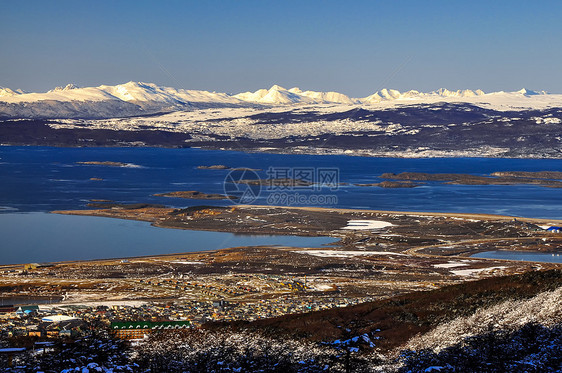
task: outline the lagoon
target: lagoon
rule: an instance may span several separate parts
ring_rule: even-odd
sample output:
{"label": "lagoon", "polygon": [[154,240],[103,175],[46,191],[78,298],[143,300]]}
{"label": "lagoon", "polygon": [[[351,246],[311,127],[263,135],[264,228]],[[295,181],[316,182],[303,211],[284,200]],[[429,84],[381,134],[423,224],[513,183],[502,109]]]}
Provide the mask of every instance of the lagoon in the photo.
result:
{"label": "lagoon", "polygon": [[336,240],[330,237],[312,237],[257,235],[243,235],[221,232],[185,230],[153,227],[147,222],[98,217],[60,215],[44,213],[0,213],[0,224],[2,235],[0,242],[0,264],[14,264],[34,262],[44,262],[118,258],[214,250],[242,246],[273,245],[297,247],[320,247]]}
{"label": "lagoon", "polygon": [[474,258],[499,259],[509,260],[524,261],[538,262],[553,263],[562,263],[562,256],[559,254],[545,253],[527,252],[517,251],[498,250],[494,251],[490,251],[478,253],[470,256]]}

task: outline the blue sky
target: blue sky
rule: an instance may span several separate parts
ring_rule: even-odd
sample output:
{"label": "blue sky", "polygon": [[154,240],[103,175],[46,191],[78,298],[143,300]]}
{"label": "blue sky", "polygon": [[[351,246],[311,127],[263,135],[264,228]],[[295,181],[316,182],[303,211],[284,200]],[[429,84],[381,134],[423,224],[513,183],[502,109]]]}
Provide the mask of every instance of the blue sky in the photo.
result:
{"label": "blue sky", "polygon": [[303,89],[338,91],[356,97],[365,96],[383,88],[429,91],[442,87],[452,89],[517,90],[523,87],[562,93],[562,3],[555,1],[348,1],[266,1],[97,1],[22,1],[5,1],[0,4],[0,86],[35,91],[43,91],[69,83],[85,86],[123,83],[131,80],[150,82],[173,87],[236,93],[279,84],[287,88],[298,86]]}

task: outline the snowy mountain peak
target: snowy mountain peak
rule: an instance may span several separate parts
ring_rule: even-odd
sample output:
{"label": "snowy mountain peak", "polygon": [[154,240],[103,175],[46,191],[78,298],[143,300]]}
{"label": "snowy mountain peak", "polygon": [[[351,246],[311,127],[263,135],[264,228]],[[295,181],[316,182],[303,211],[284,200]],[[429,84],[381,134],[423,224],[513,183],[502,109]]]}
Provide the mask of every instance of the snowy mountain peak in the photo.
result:
{"label": "snowy mountain peak", "polygon": [[270,92],[273,91],[286,91],[286,89],[276,84],[272,86],[269,90]]}
{"label": "snowy mountain peak", "polygon": [[432,92],[433,93],[439,96],[444,97],[472,97],[485,94],[482,90],[478,90],[474,91],[467,89],[463,90],[451,91],[447,89],[443,88],[441,88],[436,91]]}
{"label": "snowy mountain peak", "polygon": [[81,88],[76,85],[71,83],[63,87],[61,86],[57,87],[50,91],[49,92],[63,91],[67,91],[75,89],[77,89]]}
{"label": "snowy mountain peak", "polygon": [[525,88],[522,89],[516,92],[526,96],[535,95],[541,95],[548,94],[544,91],[539,91],[529,90]]}
{"label": "snowy mountain peak", "polygon": [[0,97],[4,97],[15,96],[19,95],[23,93],[23,91],[19,90],[15,90],[15,91],[9,88],[0,87]]}
{"label": "snowy mountain peak", "polygon": [[293,93],[278,85],[275,85],[270,88],[268,92],[260,101],[260,103],[273,104],[293,104],[298,103],[302,101],[297,93]]}
{"label": "snowy mountain peak", "polygon": [[357,103],[357,100],[353,100],[347,96],[343,94],[336,92],[325,92],[309,91],[301,92],[301,95],[305,96],[313,100],[317,103],[331,103],[346,104],[350,104]]}
{"label": "snowy mountain peak", "polygon": [[465,98],[479,96],[486,94],[481,90],[472,91],[467,89],[463,90],[452,91],[445,88],[441,88],[429,93],[425,93],[414,90],[407,91],[403,93],[397,90],[391,89],[383,89],[363,99],[362,101],[368,103],[375,103],[385,101],[412,99],[434,98],[438,97],[447,98]]}
{"label": "snowy mountain peak", "polygon": [[401,94],[398,90],[390,89],[382,89],[380,92],[382,96],[388,99],[396,99],[400,98]]}
{"label": "snowy mountain peak", "polygon": [[245,92],[232,96],[244,101],[261,104],[276,105],[305,104],[327,104],[331,103],[346,104],[353,104],[358,102],[341,93],[335,92],[304,91],[297,87],[294,87],[288,90],[278,85],[273,85],[269,90],[263,89],[253,92]]}
{"label": "snowy mountain peak", "polygon": [[7,118],[102,118],[142,115],[151,113],[222,107],[251,107],[255,105],[273,106],[296,105],[371,105],[377,106],[427,104],[442,102],[463,102],[487,107],[508,108],[561,106],[562,95],[555,95],[544,92],[525,89],[515,92],[496,92],[487,94],[480,90],[451,90],[443,88],[428,93],[412,90],[403,92],[393,89],[382,89],[365,98],[351,98],[340,92],[304,91],[296,86],[288,90],[279,85],[274,85],[267,89],[259,89],[254,92],[245,92],[234,95],[197,90],[190,90],[159,86],[152,83],[130,81],[126,83],[112,86],[107,85],[80,88],[72,84],[54,89],[45,93],[26,93],[20,90],[0,87],[0,116]]}

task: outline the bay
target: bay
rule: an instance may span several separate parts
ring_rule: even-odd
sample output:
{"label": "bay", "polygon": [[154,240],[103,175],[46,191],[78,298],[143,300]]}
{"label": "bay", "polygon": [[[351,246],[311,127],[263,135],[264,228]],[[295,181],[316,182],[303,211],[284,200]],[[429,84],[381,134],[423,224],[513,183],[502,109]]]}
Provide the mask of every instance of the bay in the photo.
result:
{"label": "bay", "polygon": [[[207,193],[224,193],[228,170],[204,170],[197,167],[221,164],[233,167],[245,167],[262,170],[257,172],[260,178],[266,179],[268,170],[322,169],[328,168],[337,170],[339,182],[344,184],[337,187],[310,191],[298,189],[299,194],[333,196],[337,198],[313,203],[307,198],[302,202],[296,201],[292,205],[313,205],[319,207],[355,208],[406,211],[458,212],[499,214],[540,218],[562,219],[562,193],[560,189],[528,185],[457,185],[429,182],[417,188],[400,188],[360,187],[352,184],[381,182],[380,175],[387,172],[467,173],[477,175],[485,175],[498,171],[562,171],[562,160],[550,159],[454,158],[437,158],[415,159],[355,157],[335,155],[326,156],[255,153],[193,149],[129,148],[65,148],[0,146],[0,211],[17,211],[26,212],[84,208],[90,199],[105,199],[125,203],[156,203],[179,207],[207,204],[212,205],[229,205],[231,201],[217,200],[197,200],[157,197],[152,194],[182,190],[195,190]],[[130,167],[115,167],[77,164],[86,161],[108,161],[128,163]],[[271,193],[263,190],[253,204],[267,204]]]}
{"label": "bay", "polygon": [[[89,217],[59,216],[45,213],[53,210],[84,209],[91,200],[109,200],[121,203],[155,203],[179,208],[200,205],[233,205],[237,201],[187,199],[158,197],[153,194],[177,191],[194,190],[206,193],[226,193],[229,170],[202,169],[198,166],[222,165],[255,169],[258,176],[263,179],[286,172],[288,177],[300,169],[315,173],[328,169],[336,172],[336,185],[314,185],[310,188],[268,189],[263,186],[253,204],[284,204],[318,207],[372,209],[378,210],[482,213],[553,219],[562,219],[562,194],[560,189],[529,185],[458,185],[430,182],[415,188],[396,188],[364,187],[353,185],[384,181],[378,176],[388,172],[466,173],[476,175],[486,175],[498,171],[562,171],[562,160],[552,159],[452,158],[414,159],[274,154],[194,149],[134,148],[69,148],[0,146],[0,264],[123,257],[207,250],[246,245],[282,245],[300,247],[317,247],[333,240],[325,237],[310,241],[306,237],[236,236],[228,233],[183,231],[151,227],[148,223]],[[80,164],[81,162],[122,162],[124,167]],[[284,201],[270,199],[276,193],[305,198]],[[310,196],[336,197],[310,199]]]}
{"label": "bay", "polygon": [[10,214],[0,214],[1,239],[0,264],[8,264],[99,259],[192,252],[223,249],[232,247],[262,245],[278,245],[296,247],[319,247],[335,240],[329,237],[309,237],[258,235],[243,235],[221,232],[170,229],[154,227],[147,222],[98,217],[63,215],[40,213],[12,213]]}

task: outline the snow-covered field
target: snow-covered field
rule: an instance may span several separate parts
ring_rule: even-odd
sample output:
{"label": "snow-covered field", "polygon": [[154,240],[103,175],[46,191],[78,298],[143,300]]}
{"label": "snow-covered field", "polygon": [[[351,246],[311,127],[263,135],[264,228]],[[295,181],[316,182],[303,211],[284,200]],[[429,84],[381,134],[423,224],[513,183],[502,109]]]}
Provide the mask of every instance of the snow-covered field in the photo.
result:
{"label": "snow-covered field", "polygon": [[496,270],[502,270],[508,268],[504,266],[493,266],[495,267],[490,267],[475,269],[468,269],[452,270],[451,272],[456,275],[459,276],[471,276],[485,272],[490,272]]}
{"label": "snow-covered field", "polygon": [[372,220],[349,220],[346,227],[341,228],[343,229],[356,230],[374,230],[386,228],[395,225],[384,221]]}
{"label": "snow-covered field", "polygon": [[332,257],[343,258],[359,256],[382,255],[406,255],[400,253],[380,251],[354,251],[332,250],[297,250],[299,251],[294,251],[295,253],[304,254],[321,257]]}
{"label": "snow-covered field", "polygon": [[465,266],[469,265],[467,263],[457,262],[447,262],[449,263],[435,264],[434,267],[437,268],[453,268],[458,267]]}

